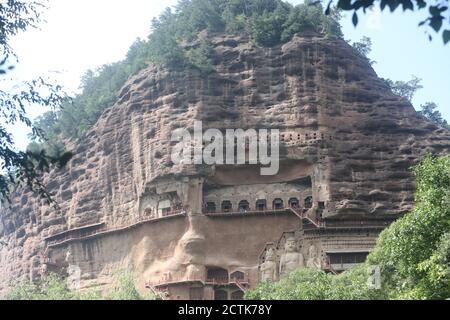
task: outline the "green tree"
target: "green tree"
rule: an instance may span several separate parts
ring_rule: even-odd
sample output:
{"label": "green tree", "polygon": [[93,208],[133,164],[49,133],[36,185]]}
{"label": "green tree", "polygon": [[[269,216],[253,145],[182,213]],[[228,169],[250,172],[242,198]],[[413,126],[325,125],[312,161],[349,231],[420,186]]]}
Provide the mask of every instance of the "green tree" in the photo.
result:
{"label": "green tree", "polygon": [[353,43],[352,46],[361,56],[366,58],[369,62],[372,65],[376,63],[376,62],[370,59],[369,56],[372,50],[372,42],[370,38],[365,36],[361,39],[362,40]]}
{"label": "green tree", "polygon": [[[389,79],[383,79],[389,87],[393,93],[408,100],[408,101],[412,103],[412,100],[417,91],[423,88],[421,84],[422,79],[412,76],[412,79],[408,81],[393,81]],[[441,113],[437,110],[438,108],[437,104],[433,102],[428,102],[420,106],[421,111],[418,112],[435,124],[441,127],[445,128],[450,129],[450,127],[446,120],[443,118]]]}
{"label": "green tree", "polygon": [[428,102],[422,105],[421,106],[421,111],[418,112],[428,119],[432,122],[439,126],[449,129],[450,129],[450,127],[446,120],[443,118],[441,113],[437,110],[438,106],[433,102]]}
{"label": "green tree", "polygon": [[6,299],[9,300],[72,300],[74,297],[74,293],[70,291],[68,287],[67,282],[60,276],[56,274],[50,274],[46,280],[38,283],[26,282],[20,283],[14,285],[12,290],[7,294]]}
{"label": "green tree", "polygon": [[[0,163],[1,167],[0,178],[0,195],[2,201],[7,200],[12,190],[18,186],[26,185],[51,202],[51,196],[42,183],[40,177],[42,173],[47,171],[54,165],[63,165],[70,159],[71,153],[60,154],[56,157],[48,155],[45,150],[33,151],[21,151],[16,148],[14,140],[9,128],[20,123],[25,125],[32,130],[32,135],[45,141],[44,133],[36,127],[29,118],[26,111],[27,106],[37,105],[57,108],[65,100],[60,86],[56,86],[41,78],[25,82],[15,83],[12,89],[0,89]],[[17,62],[17,58],[9,43],[12,37],[31,28],[36,27],[41,21],[42,10],[46,8],[41,2],[33,1],[9,0],[0,4],[0,77],[0,83],[7,88],[13,82],[4,78],[11,69],[13,64]]]}
{"label": "green tree", "polygon": [[406,99],[411,102],[414,96],[417,91],[423,88],[421,84],[422,79],[419,78],[415,76],[412,76],[412,79],[408,81],[393,81],[389,79],[383,79],[390,88],[393,93],[397,95]]}
{"label": "green tree", "polygon": [[[382,232],[373,251],[369,254],[366,263],[355,267],[337,276],[317,270],[298,269],[277,283],[266,282],[246,294],[246,299],[336,299],[340,300],[371,299],[450,299],[450,156],[436,157],[428,154],[421,162],[412,169],[417,181],[416,204],[414,209],[395,222]],[[381,288],[371,288],[368,284],[370,266],[378,266],[381,271]]]}
{"label": "green tree", "polygon": [[156,298],[150,293],[142,296],[137,290],[135,286],[136,279],[135,275],[131,272],[123,270],[119,270],[115,272],[112,284],[109,287],[101,289],[97,288],[91,289],[87,289],[80,291],[75,291],[70,289],[65,278],[58,274],[51,273],[45,280],[33,283],[27,281],[10,285],[12,288],[6,296],[6,300],[152,300]]}
{"label": "green tree", "polygon": [[327,299],[331,285],[331,276],[321,270],[301,268],[293,272],[292,272],[278,282],[277,283],[269,282],[262,283],[256,290],[246,292],[245,298],[251,300],[322,300]]}
{"label": "green tree", "polygon": [[257,288],[246,293],[245,298],[251,300],[358,300],[379,299],[383,298],[382,293],[378,290],[371,288],[368,284],[369,275],[368,270],[365,266],[359,266],[351,270],[336,276],[320,270],[303,268],[294,271],[276,283],[270,282],[261,283]]}
{"label": "green tree", "polygon": [[380,265],[383,278],[383,286],[391,298],[431,299],[445,299],[450,297],[450,289],[449,254],[445,251],[448,246],[448,235],[450,228],[450,156],[436,157],[428,155],[422,162],[412,169],[417,179],[416,205],[414,209],[392,225],[381,234],[375,250],[368,256],[368,264]]}

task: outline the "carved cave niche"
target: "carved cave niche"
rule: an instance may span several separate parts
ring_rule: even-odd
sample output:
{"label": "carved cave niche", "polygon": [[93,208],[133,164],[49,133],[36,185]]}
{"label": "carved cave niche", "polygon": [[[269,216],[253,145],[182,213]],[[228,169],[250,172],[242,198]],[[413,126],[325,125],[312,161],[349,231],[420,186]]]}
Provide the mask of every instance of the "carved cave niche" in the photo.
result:
{"label": "carved cave niche", "polygon": [[228,200],[224,200],[221,205],[221,208],[222,212],[228,213],[226,212],[231,212],[233,208],[232,203],[232,202]]}
{"label": "carved cave niche", "polygon": [[264,211],[267,210],[267,200],[263,199],[261,199],[256,201],[256,205],[255,206],[256,210],[260,211]]}
{"label": "carved cave niche", "polygon": [[231,300],[244,300],[244,292],[240,290],[238,290],[231,293]]}
{"label": "carved cave niche", "polygon": [[[261,252],[259,256],[259,265],[260,265],[265,262],[266,254],[269,249],[273,249],[276,253],[278,249],[276,244],[271,242],[269,243],[267,243],[263,250]],[[278,255],[277,258],[278,260]]]}
{"label": "carved cave niche", "polygon": [[159,197],[156,193],[147,191],[146,193],[141,196],[139,206],[139,215],[142,216],[156,216],[157,212],[158,202]]}
{"label": "carved cave niche", "polygon": [[300,203],[298,199],[299,198],[290,198],[288,202],[289,206],[290,207],[296,209],[298,209],[300,207]]}
{"label": "carved cave niche", "polygon": [[157,208],[158,216],[163,217],[168,215],[175,211],[180,210],[183,208],[183,204],[177,192],[173,191],[175,192],[168,192],[163,194],[159,196],[159,199]]}
{"label": "carved cave niche", "polygon": [[228,300],[228,292],[225,290],[220,289],[216,289],[214,292],[214,300],[223,301]]}
{"label": "carved cave niche", "polygon": [[229,275],[228,270],[218,267],[207,267],[207,281],[209,282],[224,283],[228,283],[229,281]]}
{"label": "carved cave niche", "polygon": [[166,200],[160,200],[158,203],[158,214],[159,216],[163,216],[167,215],[171,212],[172,208],[172,204],[170,200],[168,199],[164,199]]}
{"label": "carved cave niche", "polygon": [[309,196],[304,199],[304,208],[307,209],[311,209],[313,206],[313,197],[311,196]]}
{"label": "carved cave niche", "polygon": [[337,272],[341,272],[348,269],[356,264],[360,264],[364,263],[369,253],[370,252],[360,251],[354,251],[350,250],[339,252],[327,252],[326,255],[331,267]]}
{"label": "carved cave niche", "polygon": [[234,271],[234,272],[230,274],[230,279],[233,280],[244,281],[246,277],[245,278],[245,273],[239,270],[238,270]]}
{"label": "carved cave niche", "polygon": [[250,205],[248,201],[247,200],[243,200],[239,202],[239,212],[245,212],[250,210]]}
{"label": "carved cave niche", "polygon": [[217,208],[216,207],[216,203],[214,202],[209,201],[206,204],[205,208],[206,212],[207,213],[216,213]]}
{"label": "carved cave niche", "polygon": [[273,204],[272,208],[275,210],[279,210],[284,209],[284,201],[280,198],[276,198],[273,202]]}

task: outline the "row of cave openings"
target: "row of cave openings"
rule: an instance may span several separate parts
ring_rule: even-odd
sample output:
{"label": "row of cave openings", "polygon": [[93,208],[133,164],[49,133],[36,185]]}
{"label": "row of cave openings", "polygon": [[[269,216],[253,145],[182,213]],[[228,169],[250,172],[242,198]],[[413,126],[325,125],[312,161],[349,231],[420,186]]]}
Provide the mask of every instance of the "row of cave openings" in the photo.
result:
{"label": "row of cave openings", "polygon": [[[234,210],[233,206],[231,201],[227,200],[222,201],[220,208],[220,213],[230,213],[234,211],[243,213],[251,211],[266,211],[271,209],[274,210],[282,210],[286,208],[283,199],[277,198],[272,203],[270,209],[266,199],[257,200],[253,209],[250,204],[248,200],[243,200],[239,202],[237,210]],[[217,207],[215,202],[207,202],[205,205],[205,213],[213,214],[218,212]],[[304,199],[303,204],[303,210],[310,210],[313,206],[313,196],[309,196]],[[300,209],[300,200],[297,198],[290,198],[288,201],[288,207],[295,209]],[[323,203],[319,203],[319,208],[325,204]]]}
{"label": "row of cave openings", "polygon": [[[281,142],[291,142],[298,141],[319,140],[325,140],[326,138],[324,133],[312,132],[314,133],[307,134],[309,133],[304,134],[304,138],[302,140],[302,134],[298,133],[285,133],[281,134]],[[332,136],[329,136],[329,139],[332,140]]]}

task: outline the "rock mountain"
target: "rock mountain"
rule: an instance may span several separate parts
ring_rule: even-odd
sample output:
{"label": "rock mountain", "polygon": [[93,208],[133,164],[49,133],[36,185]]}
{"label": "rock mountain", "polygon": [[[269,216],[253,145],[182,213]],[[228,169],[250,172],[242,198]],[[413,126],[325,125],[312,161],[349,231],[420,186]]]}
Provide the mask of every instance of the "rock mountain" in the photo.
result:
{"label": "rock mountain", "polygon": [[[11,280],[24,279],[38,280],[52,271],[70,274],[75,286],[82,289],[110,283],[115,270],[130,269],[136,273],[140,291],[150,290],[168,299],[241,299],[244,291],[263,280],[276,280],[291,269],[304,265],[338,273],[362,261],[374,245],[379,232],[414,205],[414,180],[409,168],[428,152],[448,154],[450,150],[450,132],[434,125],[417,113],[409,102],[394,95],[371,67],[369,62],[344,41],[328,39],[314,34],[294,37],[289,43],[270,48],[255,47],[246,37],[216,35],[208,35],[214,49],[212,60],[215,71],[206,74],[194,69],[176,70],[151,66],[131,78],[121,90],[117,103],[105,111],[97,123],[74,148],[75,156],[65,169],[52,171],[44,178],[59,204],[58,209],[48,206],[31,192],[23,190],[14,194],[10,208],[3,208],[0,217],[0,287],[5,293]],[[280,170],[276,176],[260,176],[259,166],[218,166],[173,164],[170,157],[172,131],[178,128],[192,128],[195,120],[203,121],[204,129],[253,128],[279,129],[281,133]]]}

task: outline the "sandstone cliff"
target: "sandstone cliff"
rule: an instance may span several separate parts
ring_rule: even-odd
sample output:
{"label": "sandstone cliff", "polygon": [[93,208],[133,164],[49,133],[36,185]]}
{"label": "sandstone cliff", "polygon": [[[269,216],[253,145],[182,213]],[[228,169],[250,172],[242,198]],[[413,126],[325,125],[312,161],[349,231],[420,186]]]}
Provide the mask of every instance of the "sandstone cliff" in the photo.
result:
{"label": "sandstone cliff", "polygon": [[[112,269],[119,267],[131,267],[142,275],[141,281],[160,278],[167,270],[177,271],[182,267],[209,265],[252,268],[249,261],[253,258],[255,266],[265,243],[275,240],[283,232],[297,227],[295,218],[288,217],[277,218],[275,227],[269,218],[256,218],[215,229],[214,223],[201,221],[204,198],[217,197],[219,187],[271,185],[276,189],[288,181],[309,181],[314,208],[320,207],[323,220],[360,219],[396,216],[409,210],[413,205],[414,180],[408,168],[427,152],[450,153],[450,132],[437,127],[420,116],[407,101],[393,95],[364,58],[360,56],[344,41],[326,39],[318,36],[296,37],[286,44],[271,48],[255,48],[245,37],[209,36],[214,48],[213,62],[216,71],[206,75],[196,70],[181,71],[150,67],[130,79],[124,87],[116,104],[105,112],[98,122],[75,148],[75,156],[65,169],[51,172],[45,179],[50,190],[55,193],[60,209],[55,210],[29,192],[23,191],[14,195],[11,208],[2,210],[0,218],[0,238],[5,244],[0,246],[0,288],[5,289],[9,280],[23,278],[37,278],[48,256],[46,237],[77,228],[102,224],[104,229],[127,225],[142,216],[147,207],[167,194],[175,195],[187,210],[187,216],[175,222],[163,221],[159,224],[142,226],[109,236],[92,246],[85,243],[70,248],[70,258],[64,257],[66,248],[55,249],[51,258],[56,265],[68,260],[82,266],[82,280],[107,283]],[[170,134],[175,128],[192,128],[194,120],[202,120],[205,128],[276,128],[282,131],[281,172],[275,177],[259,177],[247,168],[173,165],[170,159]],[[209,240],[211,231],[217,239],[216,247],[205,248],[204,242]],[[235,247],[237,241],[250,243],[255,248]],[[236,241],[227,245],[230,236]],[[202,261],[191,262],[200,256]]]}

